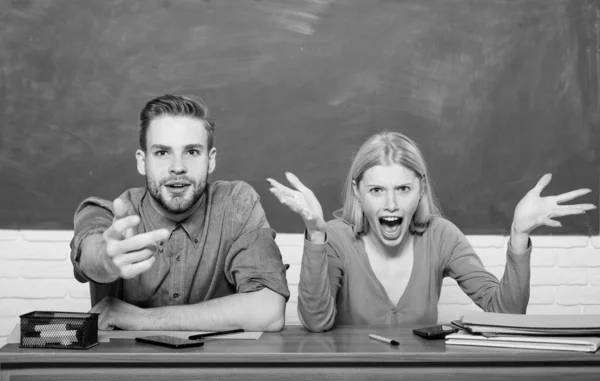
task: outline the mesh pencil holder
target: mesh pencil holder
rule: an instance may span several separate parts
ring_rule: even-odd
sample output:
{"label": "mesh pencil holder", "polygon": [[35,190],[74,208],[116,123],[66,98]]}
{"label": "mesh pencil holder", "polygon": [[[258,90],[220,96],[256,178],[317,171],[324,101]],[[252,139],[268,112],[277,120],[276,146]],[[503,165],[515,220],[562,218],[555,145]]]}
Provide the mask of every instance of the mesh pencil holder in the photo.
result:
{"label": "mesh pencil holder", "polygon": [[20,316],[20,324],[21,332],[20,347],[31,348],[50,348],[73,349],[87,349],[98,344],[98,314],[90,313],[64,312],[40,311],[34,311]]}

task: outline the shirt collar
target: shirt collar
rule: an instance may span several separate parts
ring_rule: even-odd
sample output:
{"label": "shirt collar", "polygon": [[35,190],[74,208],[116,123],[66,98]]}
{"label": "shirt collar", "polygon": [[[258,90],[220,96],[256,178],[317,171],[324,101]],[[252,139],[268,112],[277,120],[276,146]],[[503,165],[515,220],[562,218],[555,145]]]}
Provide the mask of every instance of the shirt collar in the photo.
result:
{"label": "shirt collar", "polygon": [[165,228],[172,232],[180,224],[190,239],[196,244],[197,244],[204,225],[204,221],[206,216],[207,202],[207,195],[209,187],[208,184],[199,201],[195,206],[196,210],[187,218],[179,223],[172,220],[165,216],[154,206],[150,200],[151,195],[149,193],[147,189],[143,198],[141,208],[142,214],[142,218],[146,223],[150,231]]}

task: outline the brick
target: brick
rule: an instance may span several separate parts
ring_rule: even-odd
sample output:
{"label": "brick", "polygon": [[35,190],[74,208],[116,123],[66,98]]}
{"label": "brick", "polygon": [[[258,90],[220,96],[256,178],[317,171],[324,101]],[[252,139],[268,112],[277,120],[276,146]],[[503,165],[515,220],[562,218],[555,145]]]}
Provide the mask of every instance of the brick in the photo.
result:
{"label": "brick", "polygon": [[588,268],[587,270],[588,274],[588,278],[591,286],[600,286],[600,268]]}
{"label": "brick", "polygon": [[70,252],[69,243],[67,242],[28,242],[21,238],[14,241],[0,241],[0,259],[19,260],[29,259],[42,260],[64,260],[68,258]]}
{"label": "brick", "polygon": [[24,299],[19,302],[21,302],[19,306],[20,312],[19,314],[22,314],[33,311],[62,311],[85,312],[89,311],[91,307],[90,301],[85,299],[76,299],[65,298],[61,299]]}
{"label": "brick", "polygon": [[550,267],[555,265],[557,258],[558,254],[558,250],[553,248],[543,248],[533,247],[531,257],[531,267]]}
{"label": "brick", "polygon": [[451,286],[456,286],[458,285],[456,281],[452,278],[448,277],[445,277],[443,280],[442,286],[444,287]]}
{"label": "brick", "polygon": [[68,290],[67,290],[70,297],[76,299],[90,299],[90,291],[89,287],[90,287],[88,283],[80,283],[76,281],[68,284]]}
{"label": "brick", "polygon": [[17,230],[1,230],[0,228],[0,241],[8,241],[17,240],[20,236],[20,232]]}
{"label": "brick", "polygon": [[298,286],[296,285],[289,285],[290,295],[290,297],[288,303],[293,303],[297,302],[298,298]]}
{"label": "brick", "polygon": [[297,303],[288,303],[286,306],[286,312],[285,317],[286,319],[285,324],[288,325],[301,325],[300,319],[299,319],[297,311]]}
{"label": "brick", "polygon": [[584,248],[588,245],[590,241],[589,237],[579,236],[532,236],[531,239],[534,247],[557,248]]}
{"label": "brick", "polygon": [[279,246],[282,256],[283,263],[293,265],[300,265],[302,260],[303,248],[295,246]]}
{"label": "brick", "polygon": [[474,304],[468,305],[438,305],[438,324],[447,324],[454,320],[461,319],[462,315],[468,312],[473,312],[475,311],[480,312],[482,311],[479,307]]}
{"label": "brick", "polygon": [[50,280],[28,279],[19,278],[17,279],[6,279],[0,278],[0,298],[63,298],[66,294],[66,289],[68,281],[64,280]]}
{"label": "brick", "polygon": [[439,303],[440,305],[447,304],[453,304],[464,305],[473,303],[471,299],[464,293],[460,287],[445,287],[442,291],[440,296]]}
{"label": "brick", "polygon": [[533,304],[542,305],[550,305],[554,303],[554,287],[542,286],[544,287],[530,287],[530,294],[529,305],[535,305]]}
{"label": "brick", "polygon": [[578,306],[568,306],[546,305],[529,305],[527,308],[527,315],[554,315],[577,314],[581,314],[581,308]]}
{"label": "brick", "polygon": [[302,248],[304,243],[304,235],[302,234],[277,234],[275,240],[278,246],[289,246],[298,247]]}
{"label": "brick", "polygon": [[22,313],[19,308],[21,300],[17,299],[8,298],[6,299],[0,299],[0,317],[12,317],[20,315]]}
{"label": "brick", "polygon": [[584,248],[579,248],[567,250],[560,250],[558,254],[557,261],[558,266],[563,267],[600,267],[600,250],[596,250],[590,247]]}
{"label": "brick", "polygon": [[73,237],[73,230],[66,231],[60,230],[61,231],[45,230],[21,230],[21,235],[23,239],[29,242],[64,242],[69,243]]}
{"label": "brick", "polygon": [[467,239],[473,247],[477,250],[484,248],[493,248],[491,247],[500,248],[506,248],[507,243],[508,241],[507,237],[495,235],[468,235]]}
{"label": "brick", "polygon": [[16,261],[3,261],[2,265],[0,268],[0,278],[13,278],[24,277],[24,278],[69,279],[73,279],[73,269],[70,261],[24,261],[18,260]]}
{"label": "brick", "polygon": [[299,283],[301,266],[299,265],[291,265],[287,271],[286,274],[288,285],[298,285]]}
{"label": "brick", "polygon": [[583,305],[592,304],[600,304],[600,287],[586,286],[560,286],[555,289],[555,296],[556,304],[561,305],[574,305],[585,304]]}
{"label": "brick", "polygon": [[585,305],[587,306],[582,306],[582,314],[591,315],[600,315],[600,305]]}
{"label": "brick", "polygon": [[16,317],[6,317],[0,318],[0,336],[8,336],[15,326],[19,322],[19,318],[15,316]]}
{"label": "brick", "polygon": [[573,267],[571,268],[531,268],[531,285],[587,285],[588,281],[587,276],[587,268],[582,268]]}

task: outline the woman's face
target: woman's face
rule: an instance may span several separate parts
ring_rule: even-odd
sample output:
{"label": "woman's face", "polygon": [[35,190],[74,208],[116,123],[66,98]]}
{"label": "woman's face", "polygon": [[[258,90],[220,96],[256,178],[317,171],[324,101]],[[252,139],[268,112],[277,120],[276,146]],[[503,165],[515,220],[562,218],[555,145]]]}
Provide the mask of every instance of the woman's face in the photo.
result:
{"label": "woman's face", "polygon": [[396,247],[401,244],[408,231],[409,225],[418,206],[422,191],[420,178],[411,170],[397,164],[383,166],[379,165],[372,167],[365,172],[358,186],[354,185],[355,195],[359,198],[363,211],[370,225],[369,235],[386,247]]}

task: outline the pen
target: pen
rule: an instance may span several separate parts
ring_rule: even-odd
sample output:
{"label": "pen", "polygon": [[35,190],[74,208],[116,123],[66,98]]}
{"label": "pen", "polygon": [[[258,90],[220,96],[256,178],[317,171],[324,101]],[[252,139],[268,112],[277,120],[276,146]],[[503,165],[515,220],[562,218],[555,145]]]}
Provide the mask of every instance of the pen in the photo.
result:
{"label": "pen", "polygon": [[196,340],[201,339],[208,337],[226,335],[228,334],[241,333],[245,331],[242,329],[234,329],[232,330],[222,331],[212,332],[194,335],[190,335],[188,339],[192,340]]}
{"label": "pen", "polygon": [[399,346],[400,343],[398,341],[380,336],[373,334],[369,334],[369,337],[372,339],[387,343],[391,345],[398,346]]}

